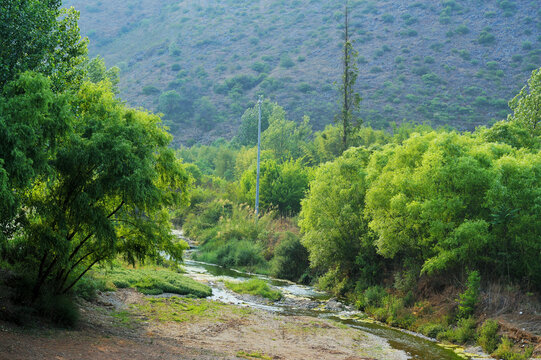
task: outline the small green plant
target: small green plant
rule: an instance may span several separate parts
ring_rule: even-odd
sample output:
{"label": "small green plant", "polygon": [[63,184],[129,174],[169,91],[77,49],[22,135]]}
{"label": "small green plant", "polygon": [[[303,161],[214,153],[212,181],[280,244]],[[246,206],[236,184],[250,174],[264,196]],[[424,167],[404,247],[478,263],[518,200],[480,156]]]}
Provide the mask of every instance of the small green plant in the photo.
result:
{"label": "small green plant", "polygon": [[533,347],[527,347],[523,353],[515,352],[513,349],[513,343],[508,337],[504,337],[494,353],[490,354],[495,358],[503,360],[527,360],[532,356],[533,352]]}
{"label": "small green plant", "polygon": [[446,331],[448,329],[443,324],[437,323],[428,323],[419,327],[418,331],[424,335],[433,338],[437,338],[439,334],[440,334]]}
{"label": "small green plant", "polygon": [[228,288],[235,292],[245,294],[258,295],[271,300],[276,301],[280,300],[282,297],[282,293],[278,291],[271,290],[269,286],[264,280],[258,279],[251,279],[242,283],[226,282],[225,284]]}
{"label": "small green plant", "polygon": [[261,359],[270,360],[273,358],[269,356],[261,353],[259,352],[252,352],[240,351],[235,355],[238,357],[248,359]]}
{"label": "small green plant", "polygon": [[456,327],[452,329],[442,332],[437,335],[437,340],[445,340],[462,344],[465,344],[472,341],[476,339],[476,323],[474,317],[468,318],[463,318],[459,320]]}
{"label": "small green plant", "polygon": [[379,286],[373,286],[365,290],[363,296],[362,305],[363,307],[368,306],[375,307],[379,307],[383,305],[383,300],[387,295],[387,293],[383,287]]}
{"label": "small green plant", "polygon": [[488,29],[484,29],[479,35],[477,40],[479,44],[484,45],[490,45],[494,43],[496,39],[494,35],[490,33]]}
{"label": "small green plant", "polygon": [[459,296],[459,314],[458,314],[460,318],[465,318],[473,315],[477,304],[480,291],[480,283],[481,279],[478,271],[473,271],[468,274],[467,286],[466,291]]}
{"label": "small green plant", "polygon": [[489,319],[484,322],[479,331],[478,343],[487,353],[491,353],[495,351],[497,347],[499,342],[498,331],[499,325],[495,320]]}

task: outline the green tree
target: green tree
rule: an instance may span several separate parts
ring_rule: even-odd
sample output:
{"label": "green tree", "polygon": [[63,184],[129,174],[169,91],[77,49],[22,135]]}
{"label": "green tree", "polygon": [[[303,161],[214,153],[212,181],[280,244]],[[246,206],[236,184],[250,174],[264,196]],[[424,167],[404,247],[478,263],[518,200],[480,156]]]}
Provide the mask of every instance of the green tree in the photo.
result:
{"label": "green tree", "polygon": [[108,81],[111,83],[111,87],[114,93],[118,95],[119,91],[118,86],[120,69],[116,66],[109,69],[108,70],[103,59],[99,55],[87,62],[86,66],[87,76],[87,80],[88,80],[94,83],[97,83],[101,81]]}
{"label": "green tree", "polygon": [[[257,104],[255,106],[246,110],[242,116],[240,126],[237,134],[234,140],[234,142],[244,146],[252,146],[257,145],[258,121],[259,112]],[[272,103],[268,100],[265,100],[262,104],[261,131],[262,133],[269,127],[269,119],[273,113],[283,111],[283,109],[276,104]]]}
{"label": "green tree", "polygon": [[[262,161],[260,171],[260,205],[262,209],[268,209],[275,206],[282,216],[297,214],[300,210],[300,203],[308,186],[309,178],[308,173],[299,162],[289,161],[279,165],[275,160],[270,159]],[[239,185],[239,190],[241,195],[241,199],[254,206],[255,199],[256,177],[256,169],[254,165],[242,175]]]}
{"label": "green tree", "polygon": [[303,147],[307,142],[312,133],[309,123],[309,118],[305,116],[301,125],[285,119],[285,112],[282,108],[278,106],[269,118],[269,126],[262,134],[262,148],[272,151],[276,159],[282,162],[291,159],[297,159],[303,155]]}
{"label": "green tree", "polygon": [[50,159],[58,144],[68,129],[69,117],[69,107],[67,95],[55,94],[51,89],[51,82],[43,76],[38,74],[28,72],[21,75],[17,80],[7,83],[0,96],[0,246],[0,250],[5,247],[7,238],[20,229],[25,213],[21,207],[22,202],[27,190],[36,179],[50,171]]}
{"label": "green tree", "polygon": [[477,138],[470,135],[431,132],[423,135],[414,134],[401,145],[388,145],[372,157],[368,171],[371,182],[367,195],[367,215],[371,217],[370,227],[377,234],[376,245],[379,253],[390,258],[406,258],[424,266],[423,270],[429,272],[446,269],[452,266],[475,265],[489,248],[488,221],[489,210],[486,205],[486,195],[496,179],[496,174],[491,165],[494,160],[511,151],[508,145],[484,144]]}
{"label": "green tree", "polygon": [[210,130],[220,119],[219,113],[214,105],[208,97],[201,97],[194,102],[194,119],[196,126],[197,126],[205,130]]}
{"label": "green tree", "polygon": [[310,189],[302,204],[299,223],[303,234],[302,243],[308,250],[311,266],[324,274],[325,285],[335,292],[340,293],[353,285],[356,280],[370,285],[378,280],[381,273],[381,261],[375,253],[367,221],[363,215],[365,203],[365,193],[367,188],[365,167],[371,154],[367,150],[360,148],[351,148],[334,161],[323,164],[317,169],[314,179],[310,184]]}
{"label": "green tree", "polygon": [[122,254],[128,262],[149,258],[159,259],[164,251],[175,260],[181,260],[183,245],[173,243],[170,228],[168,208],[187,200],[188,175],[169,147],[171,136],[163,130],[158,116],[127,108],[113,93],[108,82],[93,84],[88,82],[71,98],[70,126],[59,142],[55,154],[49,158],[50,171],[35,181],[25,194],[24,205],[27,224],[21,233],[7,239],[7,251],[17,255],[9,259],[24,267],[24,271],[36,273],[33,290],[33,299],[37,299],[45,287],[57,294],[68,292],[86,272],[98,263],[111,260]]}
{"label": "green tree", "polygon": [[343,152],[349,147],[348,139],[355,128],[361,124],[361,121],[358,117],[358,111],[361,98],[359,94],[355,92],[354,88],[358,75],[357,61],[358,53],[354,48],[349,33],[349,12],[348,6],[346,3],[345,12],[345,17],[343,53],[342,59],[343,63],[343,67],[342,82],[340,86],[341,104],[341,112],[336,116],[335,121],[341,126],[342,148]]}
{"label": "green tree", "polygon": [[15,79],[18,74],[28,70],[38,71],[52,78],[54,91],[76,86],[81,82],[84,76],[84,72],[80,66],[86,60],[87,46],[87,39],[81,39],[77,22],[79,15],[74,9],[61,9],[61,0],[0,0],[0,88],[9,81]]}
{"label": "green tree", "polygon": [[531,136],[539,138],[541,135],[541,68],[532,72],[532,75],[528,81],[528,85],[522,88],[515,98],[510,101],[509,106],[513,110],[513,114],[509,116],[509,120],[519,123],[530,132]]}

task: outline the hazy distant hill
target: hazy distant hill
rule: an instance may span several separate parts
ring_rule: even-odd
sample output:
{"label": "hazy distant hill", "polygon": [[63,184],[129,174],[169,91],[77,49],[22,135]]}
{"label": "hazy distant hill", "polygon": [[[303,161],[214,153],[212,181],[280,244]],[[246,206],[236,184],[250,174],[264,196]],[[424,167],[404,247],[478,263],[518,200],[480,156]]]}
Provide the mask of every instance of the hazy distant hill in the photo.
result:
{"label": "hazy distant hill", "polygon": [[[291,118],[298,119],[308,113],[316,130],[332,121],[337,104],[333,82],[340,80],[342,1],[328,0],[92,0],[68,0],[64,5],[73,5],[81,12],[80,27],[90,39],[90,55],[102,55],[109,66],[120,66],[122,96],[130,104],[164,112],[179,142],[191,139],[206,142],[220,136],[231,137],[234,133],[244,109],[253,104],[257,93],[262,93],[286,108]],[[359,0],[350,1],[354,43],[360,55],[358,89],[363,99],[361,103],[363,119],[379,128],[392,121],[413,120],[437,125],[450,124],[458,128],[469,128],[506,116],[508,101],[524,84],[533,69],[541,66],[541,4],[539,0],[448,0],[444,1]]]}

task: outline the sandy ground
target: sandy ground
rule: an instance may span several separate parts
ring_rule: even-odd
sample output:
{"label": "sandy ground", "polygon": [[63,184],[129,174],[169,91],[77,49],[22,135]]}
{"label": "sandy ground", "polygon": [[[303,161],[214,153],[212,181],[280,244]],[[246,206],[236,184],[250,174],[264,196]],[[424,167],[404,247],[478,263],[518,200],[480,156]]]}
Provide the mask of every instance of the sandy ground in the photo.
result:
{"label": "sandy ground", "polygon": [[321,359],[385,359],[390,360],[407,358],[404,353],[393,349],[384,341],[374,336],[331,321],[299,316],[284,316],[253,309],[241,309],[237,306],[229,305],[213,306],[212,315],[194,316],[185,321],[160,318],[159,313],[149,305],[149,299],[131,289],[101,296],[97,302],[81,304],[82,320],[77,328],[72,330],[56,329],[45,326],[29,329],[19,328],[11,324],[0,322],[0,359],[157,359]]}

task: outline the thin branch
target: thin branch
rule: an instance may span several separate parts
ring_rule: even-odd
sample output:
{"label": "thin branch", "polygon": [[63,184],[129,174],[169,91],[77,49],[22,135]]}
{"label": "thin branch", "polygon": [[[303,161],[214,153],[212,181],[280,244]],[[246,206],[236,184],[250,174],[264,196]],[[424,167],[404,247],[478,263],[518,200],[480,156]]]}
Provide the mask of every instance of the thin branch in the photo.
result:
{"label": "thin branch", "polygon": [[66,293],[70,290],[94,265],[101,260],[103,259],[99,258],[98,258],[87,267],[71,284],[65,289],[60,293],[64,294]]}

